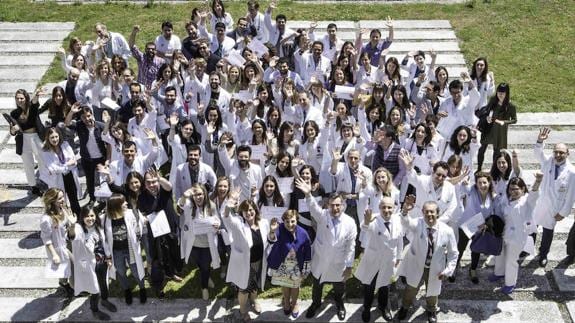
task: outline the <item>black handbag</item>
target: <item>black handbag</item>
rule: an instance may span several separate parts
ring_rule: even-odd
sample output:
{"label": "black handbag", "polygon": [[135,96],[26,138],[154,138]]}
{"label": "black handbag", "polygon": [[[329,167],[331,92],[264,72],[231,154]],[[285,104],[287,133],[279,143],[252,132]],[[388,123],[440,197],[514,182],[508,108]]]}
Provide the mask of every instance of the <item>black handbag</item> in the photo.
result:
{"label": "black handbag", "polygon": [[499,216],[495,215],[491,215],[486,219],[485,223],[487,227],[485,231],[481,232],[476,232],[471,238],[471,243],[470,248],[472,252],[480,253],[488,255],[492,255],[496,256],[500,255],[503,247],[503,238],[504,222]]}

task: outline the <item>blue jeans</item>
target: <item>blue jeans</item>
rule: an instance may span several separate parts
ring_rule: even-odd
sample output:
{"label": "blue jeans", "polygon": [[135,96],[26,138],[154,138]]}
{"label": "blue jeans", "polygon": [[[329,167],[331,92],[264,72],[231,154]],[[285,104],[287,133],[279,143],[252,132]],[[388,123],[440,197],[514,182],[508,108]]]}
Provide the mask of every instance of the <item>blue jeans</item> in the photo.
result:
{"label": "blue jeans", "polygon": [[[128,280],[126,272],[127,272],[127,268],[126,264],[129,263],[129,248],[124,250],[114,250],[113,253],[114,265],[116,269],[116,275],[122,289],[125,290],[131,289]],[[143,278],[139,280],[137,267],[135,261],[133,264],[129,264],[132,274],[137,281],[140,288],[144,290],[145,286]]]}

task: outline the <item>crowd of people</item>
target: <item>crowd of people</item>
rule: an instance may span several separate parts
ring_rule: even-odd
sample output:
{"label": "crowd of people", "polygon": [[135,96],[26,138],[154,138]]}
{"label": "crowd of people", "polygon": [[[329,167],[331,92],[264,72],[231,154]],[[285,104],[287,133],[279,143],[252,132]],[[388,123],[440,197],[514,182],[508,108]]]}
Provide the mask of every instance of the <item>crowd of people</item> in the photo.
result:
{"label": "crowd of people", "polygon": [[[299,316],[299,288],[307,282],[312,284],[312,302],[305,315],[313,318],[321,306],[323,284],[332,284],[338,319],[345,320],[345,282],[354,276],[364,285],[363,321],[370,321],[374,294],[377,289],[377,307],[386,321],[393,318],[388,302],[391,284],[405,284],[401,307],[394,316],[405,319],[421,284],[425,284],[428,322],[435,322],[442,281],[455,282],[464,251],[471,250],[468,278],[478,285],[482,250],[467,246],[492,230],[503,243],[495,254],[492,281],[504,279],[501,291],[510,295],[516,286],[519,270],[518,259],[533,251],[537,226],[543,227],[538,263],[545,267],[555,224],[570,214],[575,198],[575,169],[568,160],[569,150],[565,144],[555,144],[552,157],[542,151],[551,130],[541,128],[534,151],[542,167],[530,189],[525,183],[516,152],[507,150],[508,126],[518,122],[508,83],[497,84],[487,58],[476,58],[469,73],[449,77],[447,68],[437,65],[434,50],[407,52],[401,61],[388,53],[394,37],[393,22],[389,17],[382,26],[388,33],[384,39],[380,29],[358,31],[355,43],[339,39],[335,22],[327,25],[327,34],[319,34],[314,22],[306,29],[292,30],[286,26],[287,16],[276,13],[277,0],[261,13],[257,0],[247,1],[247,14],[234,21],[221,0],[212,0],[210,9],[193,9],[183,40],[173,33],[173,22],[164,21],[156,40],[147,40],[143,49],[135,44],[141,26],[135,26],[127,39],[98,22],[95,27],[96,41],[84,41],[72,36],[68,49],[59,50],[67,78],[54,88],[48,101],[40,106],[41,88],[31,95],[20,89],[15,94],[17,108],[8,116],[31,192],[43,197],[45,208],[40,227],[52,274],[69,294],[90,293],[90,307],[96,318],[109,321],[110,315],[100,310],[99,305],[114,313],[117,309],[108,299],[108,277],[118,280],[127,304],[132,304],[132,280],[127,278],[128,267],[139,287],[139,302],[147,302],[146,278],[157,297],[163,298],[166,280],[181,282],[185,264],[196,265],[203,300],[214,294],[213,270],[235,288],[242,320],[250,321],[249,311],[262,312],[256,295],[268,285],[281,286],[283,312],[294,319]],[[493,145],[492,169],[483,169],[487,146]],[[83,206],[79,173],[85,175],[88,203]],[[568,240],[569,261],[575,256],[575,227]],[[38,116],[47,111],[49,122],[43,125]],[[369,42],[361,39],[369,31]],[[138,66],[130,66],[130,56]],[[36,181],[36,162],[40,181]]]}

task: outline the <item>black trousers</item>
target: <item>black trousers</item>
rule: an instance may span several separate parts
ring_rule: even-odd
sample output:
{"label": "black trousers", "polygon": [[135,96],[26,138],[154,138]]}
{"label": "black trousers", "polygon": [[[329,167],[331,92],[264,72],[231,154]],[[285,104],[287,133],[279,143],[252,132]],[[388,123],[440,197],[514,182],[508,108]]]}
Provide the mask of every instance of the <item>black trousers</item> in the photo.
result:
{"label": "black trousers", "polygon": [[[484,156],[489,144],[485,143],[486,144],[481,144],[481,145],[478,151],[478,160],[477,165],[478,163],[478,169],[481,169],[484,161]],[[501,149],[507,147],[497,147],[493,144],[493,154],[492,159],[499,155]]]}
{"label": "black trousers", "polygon": [[74,180],[74,176],[72,172],[67,173],[69,174],[62,175],[64,184],[65,192],[68,198],[72,211],[78,216],[80,215],[81,209],[78,199],[77,193],[77,189],[76,184]]}
{"label": "black trousers", "polygon": [[95,200],[94,191],[95,193],[95,187],[96,165],[105,163],[105,158],[104,157],[95,159],[81,158],[81,162],[86,178],[86,183],[89,196],[90,200]]}
{"label": "black trousers", "polygon": [[95,269],[97,279],[100,290],[100,294],[90,294],[90,309],[93,311],[98,311],[98,307],[99,299],[105,300],[108,299],[109,293],[106,280],[108,267],[106,262],[102,261],[98,261],[96,264]]}
{"label": "black trousers", "polygon": [[571,228],[566,242],[567,248],[567,255],[570,256],[575,256],[575,223],[574,223]]}
{"label": "black trousers", "polygon": [[553,238],[554,230],[543,228],[541,243],[539,249],[539,254],[541,258],[547,258],[547,256],[549,252]]}
{"label": "black trousers", "polygon": [[[363,285],[364,293],[364,298],[363,305],[364,309],[370,310],[373,302],[374,295],[376,283],[378,275],[376,274],[372,281],[369,285],[365,284]],[[383,286],[378,289],[378,307],[380,310],[384,310],[387,308],[389,292],[389,286]]]}
{"label": "black trousers", "polygon": [[337,309],[341,308],[344,304],[343,299],[345,291],[345,281],[339,282],[328,282],[320,283],[319,279],[312,275],[313,280],[312,293],[312,302],[315,304],[321,304],[321,300],[323,289],[324,284],[329,283],[333,284],[334,297]]}

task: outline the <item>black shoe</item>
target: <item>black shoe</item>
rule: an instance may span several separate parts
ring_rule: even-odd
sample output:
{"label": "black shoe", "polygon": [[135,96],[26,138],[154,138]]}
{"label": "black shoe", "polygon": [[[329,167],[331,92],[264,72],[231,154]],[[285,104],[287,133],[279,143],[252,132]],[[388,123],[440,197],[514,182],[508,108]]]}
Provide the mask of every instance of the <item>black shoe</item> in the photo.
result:
{"label": "black shoe", "polygon": [[343,305],[337,308],[337,316],[340,321],[344,321],[346,316],[346,310],[344,306]]}
{"label": "black shoe", "polygon": [[539,262],[539,266],[541,267],[545,267],[547,265],[548,261],[546,257],[540,257]]}
{"label": "black shoe", "polygon": [[397,313],[396,316],[397,319],[401,321],[407,319],[408,309],[401,307]]}
{"label": "black shoe", "polygon": [[528,253],[524,251],[522,251],[519,256],[519,259],[522,260],[526,258],[528,255],[529,257],[529,253]]}
{"label": "black shoe", "polygon": [[146,289],[140,289],[139,294],[140,299],[140,303],[142,304],[146,303],[147,299],[147,296]]}
{"label": "black shoe", "polygon": [[69,283],[65,283],[67,284],[60,284],[60,285],[64,290],[65,292],[67,297],[70,298],[74,297],[74,290]]}
{"label": "black shoe", "polygon": [[105,308],[110,312],[117,312],[117,307],[112,303],[106,299],[107,300],[102,299],[101,301],[101,305]]}
{"label": "black shoe", "polygon": [[315,316],[316,312],[320,307],[321,304],[312,303],[309,307],[306,312],[306,318],[311,318]]}
{"label": "black shoe", "polygon": [[31,190],[31,193],[40,197],[43,195],[41,191],[37,186],[33,186]]}
{"label": "black shoe", "polygon": [[436,323],[437,321],[436,312],[425,311],[427,312],[428,323]]}
{"label": "black shoe", "polygon": [[361,314],[362,321],[367,323],[368,322],[370,321],[370,310],[366,308],[364,308]]}
{"label": "black shoe", "polygon": [[384,320],[389,321],[393,320],[393,318],[391,314],[391,312],[389,308],[386,308],[383,310],[380,309],[382,313],[382,316]]}
{"label": "black shoe", "polygon": [[129,288],[128,290],[125,290],[124,293],[125,297],[125,301],[127,305],[131,305],[132,303],[132,292]]}
{"label": "black shoe", "polygon": [[451,283],[454,283],[456,281],[456,277],[457,276],[453,275],[448,277],[448,281]]}
{"label": "black shoe", "polygon": [[477,276],[477,271],[475,270],[470,269],[469,271],[469,275],[470,279],[473,284],[478,284],[479,282],[479,280]]}
{"label": "black shoe", "polygon": [[575,255],[568,255],[564,260],[564,262],[568,265],[572,264],[575,260]]}
{"label": "black shoe", "polygon": [[103,321],[108,321],[111,319],[110,315],[101,311],[97,310],[96,311],[92,311],[93,316],[98,320]]}

